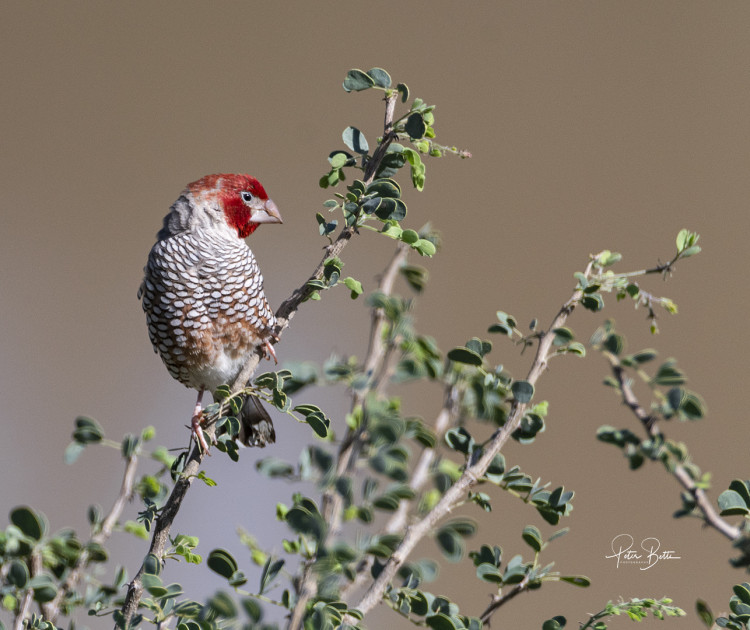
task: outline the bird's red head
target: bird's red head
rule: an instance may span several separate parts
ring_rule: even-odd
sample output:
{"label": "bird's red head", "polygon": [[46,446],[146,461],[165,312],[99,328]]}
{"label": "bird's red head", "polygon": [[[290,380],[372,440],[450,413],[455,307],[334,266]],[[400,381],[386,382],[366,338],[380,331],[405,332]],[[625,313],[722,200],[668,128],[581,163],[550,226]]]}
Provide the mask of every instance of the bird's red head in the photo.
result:
{"label": "bird's red head", "polygon": [[261,223],[282,223],[281,216],[275,203],[269,199],[263,186],[254,178],[245,174],[216,174],[206,176],[188,185],[188,189],[197,197],[202,197],[220,204],[223,209],[227,223],[236,230],[240,238],[245,238],[254,232]]}

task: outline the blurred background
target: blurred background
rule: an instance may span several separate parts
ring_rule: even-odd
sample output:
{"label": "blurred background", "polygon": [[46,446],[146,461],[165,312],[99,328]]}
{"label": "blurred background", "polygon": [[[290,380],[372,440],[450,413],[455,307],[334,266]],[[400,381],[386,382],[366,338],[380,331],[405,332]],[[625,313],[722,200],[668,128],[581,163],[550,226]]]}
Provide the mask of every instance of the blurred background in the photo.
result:
{"label": "blurred background", "polygon": [[[113,440],[154,424],[159,445],[184,446],[194,393],[173,381],[152,351],[137,294],[143,266],[163,216],[186,183],[213,172],[248,172],[259,178],[284,215],[284,226],[262,228],[249,242],[262,267],[271,304],[277,305],[306,279],[322,254],[314,215],[331,195],[317,186],[346,125],[359,127],[373,143],[382,126],[379,93],[346,94],[340,87],[348,68],[381,66],[436,108],[437,141],[472,151],[473,159],[428,160],[425,192],[407,191],[409,228],[430,222],[443,233],[443,251],[426,265],[432,279],[415,312],[421,332],[433,335],[445,351],[485,332],[499,308],[545,327],[574,287],[573,273],[584,268],[589,254],[607,248],[624,254],[623,270],[644,268],[673,256],[675,235],[683,226],[700,233],[704,253],[680,265],[668,284],[653,276],[645,286],[676,301],[681,312],[660,318],[661,334],[650,337],[644,311],[610,298],[605,315],[576,311],[569,324],[584,341],[605,317],[615,317],[633,351],[653,345],[664,359],[675,355],[710,409],[704,422],[664,426],[668,436],[687,443],[697,464],[713,473],[714,499],[734,477],[748,477],[747,421],[741,407],[749,346],[741,314],[748,309],[747,243],[750,152],[750,5],[740,2],[402,3],[204,2],[55,3],[14,1],[0,8],[2,210],[0,228],[0,389],[3,437],[0,443],[0,514],[26,502],[46,514],[53,530],[71,525],[86,537],[88,504],[111,505],[120,483],[122,463],[115,450],[89,448],[74,466],[62,462],[78,414],[95,416]],[[540,382],[536,398],[551,401],[547,430],[533,446],[509,445],[505,458],[533,476],[576,491],[568,533],[543,555],[563,573],[592,577],[589,590],[556,583],[510,601],[496,616],[496,627],[538,628],[545,619],[563,613],[572,625],[620,597],[670,596],[694,617],[682,626],[695,628],[694,601],[701,596],[717,611],[726,610],[732,585],[747,578],[728,565],[729,543],[696,521],[671,519],[680,505],[678,485],[653,464],[631,474],[617,450],[594,439],[600,424],[640,429],[602,380],[608,368],[593,352],[586,359],[558,358]],[[291,501],[291,487],[259,477],[253,463],[261,454],[293,459],[312,434],[308,427],[278,416],[278,443],[262,453],[245,451],[238,466],[215,456],[205,466],[219,488],[194,485],[172,531],[200,536],[203,556],[226,541],[252,577],[249,558],[234,533],[240,527],[253,532],[270,551],[282,552],[274,504]],[[344,288],[304,305],[276,349],[281,360],[324,360],[332,353],[364,355],[369,317],[363,299],[351,303]],[[498,543],[509,556],[530,553],[520,536],[524,524],[536,524],[546,537],[556,529],[503,492],[471,548]],[[476,581],[470,560],[463,560],[426,589],[457,599],[465,614],[479,614],[489,602],[491,587]],[[607,559],[613,537],[626,532],[638,541],[653,536],[679,557],[645,571]],[[371,290],[393,247],[367,232],[344,251],[345,270]],[[204,566],[190,566],[167,574],[183,582],[189,596],[201,600],[225,583]],[[495,336],[492,359],[522,378],[532,357]],[[146,545],[119,533],[112,538],[113,559],[135,574]],[[325,406],[340,431],[347,402],[343,391],[313,390],[304,399]],[[441,402],[435,387],[403,401],[406,411],[432,419]],[[410,627],[383,606],[369,626]]]}

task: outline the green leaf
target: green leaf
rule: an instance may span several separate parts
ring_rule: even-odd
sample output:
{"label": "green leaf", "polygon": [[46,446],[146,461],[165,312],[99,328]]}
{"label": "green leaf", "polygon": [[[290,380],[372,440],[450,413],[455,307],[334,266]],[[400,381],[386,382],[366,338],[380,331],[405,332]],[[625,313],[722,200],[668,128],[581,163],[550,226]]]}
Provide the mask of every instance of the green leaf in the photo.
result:
{"label": "green leaf", "polygon": [[750,507],[750,481],[746,481],[735,479],[729,485],[729,489],[734,491],[738,493],[743,499],[745,501],[746,505]]}
{"label": "green leaf", "polygon": [[476,573],[477,577],[482,580],[487,582],[500,584],[503,580],[501,571],[495,565],[487,563],[482,563],[477,566]]}
{"label": "green leaf", "polygon": [[21,506],[13,509],[10,513],[10,522],[14,525],[26,536],[31,539],[37,541],[41,540],[47,529],[46,520],[43,515],[36,512],[31,508],[27,506]]}
{"label": "green leaf", "polygon": [[422,162],[418,152],[409,148],[404,148],[402,154],[410,164],[411,168],[412,183],[416,189],[420,191],[424,189],[426,167]]}
{"label": "green leaf", "polygon": [[709,607],[705,601],[698,599],[696,602],[696,611],[699,618],[706,627],[710,629],[713,625],[714,621],[713,615]]}
{"label": "green leaf", "polygon": [[515,400],[516,400],[520,403],[526,403],[530,402],[534,394],[534,388],[532,384],[526,381],[520,380],[518,381],[514,381],[511,386],[511,391]]}
{"label": "green leaf", "polygon": [[419,254],[423,256],[432,257],[436,252],[436,246],[430,240],[424,239],[420,239],[412,244],[412,248],[416,250]]}
{"label": "green leaf", "polygon": [[256,469],[263,475],[270,478],[289,478],[293,476],[294,472],[293,466],[286,462],[278,458],[273,457],[269,457],[258,461],[256,464]]}
{"label": "green leaf", "polygon": [[438,613],[438,614],[425,617],[425,622],[426,626],[435,630],[457,630],[458,627],[450,617],[442,613]]}
{"label": "green leaf", "polygon": [[588,577],[584,576],[561,576],[559,579],[562,581],[569,583],[576,586],[584,588],[590,586],[591,581]]}
{"label": "green leaf", "polygon": [[670,359],[660,366],[656,374],[650,381],[652,385],[672,386],[684,384],[687,380],[683,372],[676,367],[674,359]]}
{"label": "green leaf", "polygon": [[268,585],[279,573],[285,562],[283,559],[273,560],[269,557],[262,570],[260,581],[260,588],[259,592],[262,594]]}
{"label": "green leaf", "polygon": [[391,78],[388,72],[381,68],[375,67],[368,70],[367,74],[373,81],[375,85],[384,88],[389,88],[392,82]]}
{"label": "green leaf", "polygon": [[746,583],[741,584],[733,585],[733,590],[734,594],[738,597],[741,602],[746,605],[750,605],[750,585]]}
{"label": "green leaf", "polygon": [[85,448],[84,444],[75,441],[70,443],[69,443],[64,452],[64,460],[66,464],[70,465],[74,463],[78,458]]}
{"label": "green leaf", "polygon": [[320,409],[313,405],[298,405],[291,410],[300,414],[318,436],[322,438],[327,438],[329,433],[330,421]]}
{"label": "green leaf", "polygon": [[483,360],[481,356],[475,352],[464,347],[457,347],[448,352],[447,356],[449,360],[459,363],[468,364],[466,365],[482,366]]}
{"label": "green leaf", "polygon": [[466,455],[470,454],[474,449],[475,443],[473,438],[464,427],[455,427],[446,432],[445,439],[450,448]]}
{"label": "green leaf", "polygon": [[373,78],[363,71],[358,69],[353,69],[348,72],[343,84],[343,87],[346,92],[359,91],[365,90],[374,86],[375,82]]}
{"label": "green leaf", "polygon": [[148,540],[149,536],[148,530],[144,524],[140,523],[131,520],[127,520],[123,527],[124,531],[133,535],[143,540]]}
{"label": "green leaf", "polygon": [[482,564],[489,564],[496,567],[500,567],[502,556],[502,550],[500,547],[495,545],[491,547],[488,545],[482,545],[479,551],[472,551],[469,555],[476,567]]}
{"label": "green leaf", "polygon": [[444,526],[450,527],[460,535],[464,537],[473,536],[477,530],[477,523],[471,519],[463,517],[459,517],[451,520]]}
{"label": "green leaf", "polygon": [[373,181],[366,189],[366,194],[373,194],[379,197],[393,198],[397,199],[401,197],[401,188],[397,181],[390,178],[380,178]]}
{"label": "green leaf", "polygon": [[140,441],[136,436],[130,434],[126,434],[122,441],[121,446],[121,451],[124,458],[128,458],[132,457],[135,453],[139,445]]}
{"label": "green leaf", "polygon": [[405,243],[410,245],[417,242],[420,238],[418,233],[415,230],[407,229],[402,232],[400,240]]}
{"label": "green leaf", "polygon": [[419,139],[424,137],[426,129],[426,126],[422,114],[415,112],[408,117],[404,127],[405,130],[412,139]]}
{"label": "green leaf", "polygon": [[721,511],[720,513],[722,516],[733,515],[746,515],[750,514],[750,510],[749,507],[742,496],[737,492],[733,490],[726,490],[719,495],[718,500],[718,505]]}
{"label": "green leaf", "polygon": [[349,126],[344,131],[342,134],[342,138],[347,147],[356,153],[365,154],[369,151],[369,146],[365,137],[357,128]]}
{"label": "green leaf", "polygon": [[397,89],[401,96],[401,102],[404,103],[408,100],[409,96],[409,89],[407,85],[403,83],[397,83]]}
{"label": "green leaf", "polygon": [[625,342],[624,338],[620,335],[614,333],[610,333],[606,338],[602,344],[603,349],[617,356],[623,351],[625,346]]}
{"label": "green leaf", "polygon": [[582,298],[581,301],[582,306],[588,310],[595,312],[601,311],[604,307],[604,303],[603,299],[601,295],[597,293],[592,293],[594,294],[587,295]]}
{"label": "green leaf", "polygon": [[566,618],[563,616],[557,616],[545,621],[542,626],[542,630],[562,630],[566,626],[567,622]]}
{"label": "green leaf", "polygon": [[53,600],[57,593],[56,584],[48,574],[41,574],[32,578],[27,584],[27,589],[33,589],[34,593],[33,600],[39,603],[45,603]]}
{"label": "green leaf", "polygon": [[562,346],[567,344],[574,340],[574,336],[573,331],[566,327],[560,327],[562,328],[557,328],[551,331],[555,336],[553,341],[553,345],[558,346]]}
{"label": "green leaf", "polygon": [[333,169],[340,169],[346,166],[352,166],[352,156],[344,151],[335,151],[330,154],[328,160]]}
{"label": "green leaf", "polygon": [[229,552],[223,549],[216,549],[211,551],[207,559],[206,563],[208,567],[218,574],[228,579],[238,570],[237,562]]}
{"label": "green leaf", "polygon": [[622,255],[616,252],[612,252],[608,250],[605,250],[598,255],[598,262],[600,266],[605,267],[610,266],[618,262],[622,259]]}
{"label": "green leaf", "polygon": [[143,574],[141,577],[141,581],[144,588],[150,594],[155,597],[160,597],[166,594],[167,590],[164,586],[161,578],[156,575],[150,574]]}
{"label": "green leaf", "polygon": [[645,349],[641,351],[634,354],[629,357],[632,361],[639,365],[650,361],[654,359],[658,356],[658,352],[653,349]]}
{"label": "green leaf", "polygon": [[103,438],[103,430],[96,420],[86,416],[78,416],[75,421],[75,429],[72,436],[74,441],[82,444],[99,443]]}
{"label": "green leaf", "polygon": [[554,533],[548,538],[548,542],[550,542],[567,534],[570,530],[570,529],[566,527]]}
{"label": "green leaf", "polygon": [[9,584],[19,589],[25,589],[30,577],[29,571],[25,563],[17,559],[15,559],[10,562],[6,578]]}
{"label": "green leaf", "polygon": [[565,348],[565,352],[583,357],[586,356],[586,350],[585,346],[581,343],[577,342],[572,342]]}
{"label": "green leaf", "polygon": [[463,538],[453,529],[449,527],[443,527],[436,533],[436,540],[439,547],[447,559],[452,562],[457,562],[461,560],[464,554],[465,548]]}
{"label": "green leaf", "polygon": [[309,535],[317,541],[323,540],[327,527],[315,503],[310,499],[303,497],[298,500],[296,504],[286,512],[285,519],[292,530],[300,534]]}
{"label": "green leaf", "polygon": [[686,229],[681,229],[678,234],[676,238],[676,242],[677,250],[680,251],[684,250],[688,245],[690,235],[690,231]]}
{"label": "green leaf", "polygon": [[542,550],[543,542],[541,532],[535,526],[529,525],[524,528],[522,536],[524,540],[534,551],[538,552]]}
{"label": "green leaf", "polygon": [[424,267],[413,265],[405,265],[400,268],[400,271],[411,288],[417,292],[422,292],[426,285],[428,277],[428,271]]}
{"label": "green leaf", "polygon": [[208,601],[208,606],[214,614],[227,619],[234,619],[237,615],[237,610],[233,601],[226,593],[219,591]]}
{"label": "green leaf", "polygon": [[203,610],[203,606],[199,603],[191,600],[186,600],[176,604],[173,610],[174,614],[180,617],[192,619],[193,618],[197,618]]}
{"label": "green leaf", "polygon": [[143,566],[144,570],[144,574],[155,575],[160,575],[162,566],[158,558],[155,554],[149,553],[144,559]]}
{"label": "green leaf", "polygon": [[257,601],[253,599],[248,597],[249,598],[243,598],[241,602],[243,607],[245,611],[252,621],[257,623],[261,619],[262,615],[262,610],[260,606]]}
{"label": "green leaf", "polygon": [[405,217],[407,213],[407,206],[402,200],[389,198],[379,198],[380,202],[375,214],[378,218],[384,221],[402,221]]}

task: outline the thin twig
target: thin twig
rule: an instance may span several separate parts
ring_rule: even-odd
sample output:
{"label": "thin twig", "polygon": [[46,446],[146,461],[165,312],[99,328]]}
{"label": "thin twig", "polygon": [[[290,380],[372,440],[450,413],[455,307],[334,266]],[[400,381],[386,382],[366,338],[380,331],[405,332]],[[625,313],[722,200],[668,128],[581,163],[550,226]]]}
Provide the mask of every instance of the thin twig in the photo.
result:
{"label": "thin twig", "polygon": [[[697,486],[687,469],[680,464],[676,464],[672,474],[692,497],[703,515],[705,522],[729,539],[733,541],[741,538],[741,530],[725,521],[715,510],[703,489]],[[650,437],[664,437],[656,425],[656,418],[645,411],[632,390],[629,380],[625,378],[624,370],[618,358],[611,353],[604,353],[610,362],[614,374],[619,386],[624,403],[628,406],[644,427]]]}
{"label": "thin twig", "polygon": [[[376,375],[382,372],[381,368],[387,354],[387,348],[383,341],[383,333],[386,322],[385,314],[380,307],[372,310],[372,317],[369,342],[362,372],[370,379],[366,387],[353,391],[351,410],[361,407],[367,394],[381,382]],[[321,550],[340,531],[342,518],[342,496],[332,488],[327,488],[322,497],[321,510],[324,521],[328,524],[326,535],[320,546]],[[313,573],[313,560],[305,564],[297,589],[298,597],[289,625],[290,629],[302,628],[306,607],[315,590],[315,577]],[[360,446],[362,432],[362,428],[354,430],[348,429],[341,443],[337,457],[336,472],[337,478],[350,472]],[[382,275],[378,289],[385,295],[390,295],[398,272],[406,259],[409,250],[400,243]]]}
{"label": "thin twig", "polygon": [[[434,429],[437,442],[440,442],[447,429],[454,423],[458,409],[458,389],[453,385],[446,385],[443,405],[434,422]],[[409,487],[416,492],[428,481],[431,467],[436,455],[436,448],[425,448],[422,453],[409,481]],[[383,531],[387,534],[392,534],[402,531],[407,524],[409,516],[409,510],[414,502],[403,498],[399,504],[398,508],[384,526]],[[374,557],[369,555],[358,564],[354,580],[341,591],[341,599],[347,601],[349,594],[356,592],[370,576],[369,572],[374,562]]]}
{"label": "thin twig", "polygon": [[[435,420],[434,427],[437,444],[441,441],[445,433],[454,422],[458,412],[458,391],[455,385],[446,385],[443,405]],[[413,472],[409,485],[412,490],[417,491],[428,481],[430,469],[436,455],[436,448],[425,448]],[[407,523],[408,514],[412,501],[402,499],[397,510],[385,526],[386,533],[395,533],[401,531]]]}
{"label": "thin twig", "polygon": [[[483,476],[493,460],[519,425],[527,408],[527,404],[514,401],[511,405],[507,420],[503,427],[497,430],[478,458],[467,466],[461,476],[446,492],[430,512],[421,520],[408,528],[401,542],[382,568],[380,573],[360,600],[354,607],[365,615],[380,602],[388,586],[400,567],[406,560],[416,545],[434,528],[437,523],[455,508],[457,504],[465,498],[468,491]],[[577,289],[557,314],[547,332],[541,335],[537,351],[526,380],[534,385],[546,368],[551,349],[555,336],[551,331],[562,326],[583,295],[582,289]],[[591,275],[593,264],[592,260],[584,271],[587,278]]]}
{"label": "thin twig", "polygon": [[[102,522],[97,532],[91,537],[90,542],[101,545],[110,537],[126,504],[131,499],[136,474],[138,459],[134,454],[127,458],[121,487],[117,497],[111,509]],[[59,616],[61,604],[64,598],[77,587],[90,556],[88,547],[84,547],[73,568],[58,590],[54,599],[47,604],[42,605],[45,618],[54,624]]]}
{"label": "thin twig", "polygon": [[497,595],[493,596],[492,602],[481,615],[480,619],[485,626],[488,626],[492,615],[499,608],[510,600],[528,589],[530,576],[528,573],[520,583],[516,585],[504,594]]}
{"label": "thin twig", "polygon": [[[149,553],[160,559],[163,557],[169,538],[169,532],[187,491],[198,473],[204,454],[197,444],[190,454],[182,474],[176,483],[167,501],[161,510],[154,523],[154,531],[149,548]],[[138,608],[143,592],[142,576],[145,571],[145,562],[139,569],[133,580],[129,585],[122,611],[126,629],[128,628],[132,619]],[[204,431],[207,440],[211,443],[215,433],[216,429],[215,424],[207,427]]]}
{"label": "thin twig", "polygon": [[24,630],[26,617],[28,616],[33,596],[33,590],[29,588],[25,593],[20,606],[19,611],[15,617],[13,626],[14,630]]}

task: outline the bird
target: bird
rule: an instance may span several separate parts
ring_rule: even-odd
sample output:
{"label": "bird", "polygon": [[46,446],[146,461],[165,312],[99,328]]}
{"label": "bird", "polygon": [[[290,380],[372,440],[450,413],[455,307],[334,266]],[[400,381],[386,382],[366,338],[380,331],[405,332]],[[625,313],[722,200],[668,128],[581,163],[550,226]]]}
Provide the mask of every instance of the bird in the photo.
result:
{"label": "bird", "polygon": [[[282,224],[281,214],[258,180],[248,174],[216,174],[205,176],[187,185],[170,208],[148,257],[138,295],[145,313],[149,336],[154,350],[161,358],[171,376],[186,386],[197,390],[198,394],[191,421],[192,434],[204,453],[208,453],[209,447],[202,429],[202,400],[205,390],[213,394],[220,385],[230,383],[237,377],[250,354],[258,350],[276,362],[276,354],[272,344],[279,340],[274,333],[276,319],[264,293],[263,278],[253,253],[245,241],[261,224]],[[239,418],[241,427],[238,439],[247,446],[264,446],[275,441],[275,432],[270,416],[256,397],[249,395],[243,402]]]}

